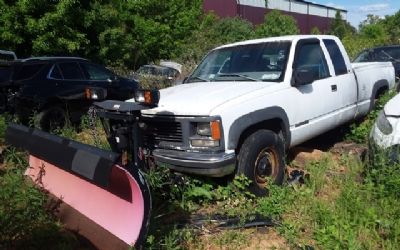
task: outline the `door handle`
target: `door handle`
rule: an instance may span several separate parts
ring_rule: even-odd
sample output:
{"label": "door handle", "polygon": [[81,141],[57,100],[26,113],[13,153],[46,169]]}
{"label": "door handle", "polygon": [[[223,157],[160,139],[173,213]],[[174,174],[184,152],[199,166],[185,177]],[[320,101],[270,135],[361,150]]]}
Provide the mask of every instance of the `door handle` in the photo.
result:
{"label": "door handle", "polygon": [[332,92],[336,92],[337,90],[337,85],[331,85],[331,88]]}

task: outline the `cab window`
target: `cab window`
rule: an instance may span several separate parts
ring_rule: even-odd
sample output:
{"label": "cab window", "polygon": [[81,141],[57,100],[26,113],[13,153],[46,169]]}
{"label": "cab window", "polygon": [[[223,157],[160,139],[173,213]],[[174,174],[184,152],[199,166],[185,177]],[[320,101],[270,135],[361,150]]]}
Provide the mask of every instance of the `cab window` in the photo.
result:
{"label": "cab window", "polygon": [[328,39],[324,39],[323,41],[327,49],[332,61],[336,75],[340,75],[348,73],[347,66],[346,66],[344,58],[338,46],[334,40]]}
{"label": "cab window", "polygon": [[314,42],[312,43],[305,43],[300,46],[297,51],[296,60],[294,67],[295,70],[306,70],[312,73],[314,81],[315,80],[321,79],[329,77],[329,71],[325,57],[319,43]]}

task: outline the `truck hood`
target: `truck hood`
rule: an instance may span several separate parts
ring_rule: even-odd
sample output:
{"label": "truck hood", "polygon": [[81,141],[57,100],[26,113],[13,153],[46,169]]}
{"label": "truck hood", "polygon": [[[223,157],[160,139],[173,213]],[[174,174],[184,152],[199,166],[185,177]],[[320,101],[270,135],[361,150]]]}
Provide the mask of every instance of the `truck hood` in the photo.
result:
{"label": "truck hood", "polygon": [[387,103],[384,108],[385,114],[388,116],[396,116],[400,117],[400,94],[397,94],[397,95],[387,102]]}
{"label": "truck hood", "polygon": [[199,116],[210,115],[213,109],[231,100],[269,86],[277,84],[273,82],[203,82],[197,83],[183,84],[160,90],[160,99],[158,107],[150,110],[143,111],[143,114],[173,115],[190,116]]}

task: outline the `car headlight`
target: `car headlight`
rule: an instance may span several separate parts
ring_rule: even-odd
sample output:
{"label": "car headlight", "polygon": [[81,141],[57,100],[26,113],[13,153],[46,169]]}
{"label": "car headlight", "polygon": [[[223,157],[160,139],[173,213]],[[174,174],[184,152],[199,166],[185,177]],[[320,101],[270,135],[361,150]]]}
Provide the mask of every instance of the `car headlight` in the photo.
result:
{"label": "car headlight", "polygon": [[193,147],[219,147],[220,145],[221,133],[221,125],[219,120],[215,120],[217,121],[195,123],[195,133],[194,137],[191,138],[190,142]]}
{"label": "car headlight", "polygon": [[197,135],[206,136],[211,136],[211,128],[210,123],[197,123],[197,127],[196,132]]}
{"label": "car headlight", "polygon": [[160,94],[158,90],[144,90],[140,89],[135,91],[135,102],[142,103],[140,104],[151,106],[155,106],[158,104],[160,96]]}
{"label": "car headlight", "polygon": [[384,113],[384,111],[381,111],[377,119],[377,121],[376,123],[378,128],[383,134],[388,135],[392,133],[393,131],[393,130],[392,126]]}
{"label": "car headlight", "polygon": [[93,100],[102,100],[106,98],[107,96],[107,90],[103,89],[104,88],[89,87],[87,88],[85,88],[85,90],[84,94],[86,99]]}

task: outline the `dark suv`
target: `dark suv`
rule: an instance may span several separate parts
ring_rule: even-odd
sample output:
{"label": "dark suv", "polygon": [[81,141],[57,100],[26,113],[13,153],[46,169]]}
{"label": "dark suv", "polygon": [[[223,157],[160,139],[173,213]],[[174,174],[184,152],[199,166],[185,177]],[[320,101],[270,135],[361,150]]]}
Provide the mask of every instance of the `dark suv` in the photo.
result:
{"label": "dark suv", "polygon": [[16,113],[22,123],[28,123],[32,117],[38,126],[44,130],[49,130],[56,126],[60,127],[63,126],[68,117],[72,123],[79,122],[81,115],[88,110],[89,106],[95,101],[100,101],[105,99],[122,100],[126,100],[132,98],[138,87],[138,82],[118,76],[104,67],[82,58],[66,57],[37,57],[0,63],[0,110]]}

